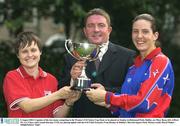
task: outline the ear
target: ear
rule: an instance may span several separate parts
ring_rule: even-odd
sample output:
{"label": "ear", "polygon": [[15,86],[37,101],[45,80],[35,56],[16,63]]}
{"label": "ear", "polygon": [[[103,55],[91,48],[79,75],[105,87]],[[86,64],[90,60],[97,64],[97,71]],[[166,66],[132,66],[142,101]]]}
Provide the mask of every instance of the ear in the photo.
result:
{"label": "ear", "polygon": [[16,54],[16,55],[19,60],[19,54]]}
{"label": "ear", "polygon": [[83,30],[85,37],[87,37],[86,28],[84,26]]}
{"label": "ear", "polygon": [[112,27],[110,25],[108,29],[109,31],[109,35],[112,31]]}
{"label": "ear", "polygon": [[159,36],[159,34],[160,33],[156,32],[154,34],[154,40],[157,40]]}

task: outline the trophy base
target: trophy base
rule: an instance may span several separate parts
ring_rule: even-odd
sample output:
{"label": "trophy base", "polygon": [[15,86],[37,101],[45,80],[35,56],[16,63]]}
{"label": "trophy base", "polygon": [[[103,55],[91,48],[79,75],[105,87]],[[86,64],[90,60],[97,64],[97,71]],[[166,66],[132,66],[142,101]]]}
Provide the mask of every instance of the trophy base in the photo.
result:
{"label": "trophy base", "polygon": [[78,78],[74,80],[72,85],[73,85],[71,89],[76,90],[82,91],[86,91],[90,89],[91,85],[91,79],[87,78],[79,77],[81,78]]}

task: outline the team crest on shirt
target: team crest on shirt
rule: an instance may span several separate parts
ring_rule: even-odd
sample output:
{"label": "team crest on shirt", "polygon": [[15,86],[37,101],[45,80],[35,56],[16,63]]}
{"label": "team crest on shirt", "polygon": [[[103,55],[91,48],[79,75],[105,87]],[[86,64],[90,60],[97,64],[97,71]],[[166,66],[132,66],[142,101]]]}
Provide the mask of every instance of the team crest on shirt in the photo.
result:
{"label": "team crest on shirt", "polygon": [[51,91],[44,91],[44,96],[50,95],[51,93]]}

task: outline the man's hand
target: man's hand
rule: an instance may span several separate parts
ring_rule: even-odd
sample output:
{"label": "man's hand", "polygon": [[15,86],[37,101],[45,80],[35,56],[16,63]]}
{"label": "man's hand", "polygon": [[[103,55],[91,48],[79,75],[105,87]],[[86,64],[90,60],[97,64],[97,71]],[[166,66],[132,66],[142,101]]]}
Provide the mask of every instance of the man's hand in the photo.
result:
{"label": "man's hand", "polygon": [[72,67],[70,72],[72,79],[74,79],[78,78],[81,74],[83,66],[85,66],[85,61],[77,61]]}

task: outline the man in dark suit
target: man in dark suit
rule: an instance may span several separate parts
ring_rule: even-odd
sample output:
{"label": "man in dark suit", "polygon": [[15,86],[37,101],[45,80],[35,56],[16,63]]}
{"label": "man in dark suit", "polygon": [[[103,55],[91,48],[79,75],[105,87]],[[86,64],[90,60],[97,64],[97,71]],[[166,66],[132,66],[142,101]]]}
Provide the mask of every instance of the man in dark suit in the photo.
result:
{"label": "man in dark suit", "polygon": [[[95,63],[96,62],[87,62],[86,71],[86,75],[91,79],[92,83],[101,83],[106,89],[107,90],[114,92],[119,90],[124,79],[128,68],[132,63],[135,52],[129,49],[114,44],[109,41],[109,36],[112,30],[110,18],[108,14],[103,10],[101,9],[96,8],[91,10],[86,14],[84,25],[85,23],[84,29],[84,33],[89,42],[95,44],[100,45],[101,47],[99,55],[100,64],[99,65],[97,69]],[[75,117],[112,117],[112,116],[109,110],[105,108],[98,106],[94,104],[90,101],[88,99],[84,93],[83,92],[80,98],[80,99],[75,102],[73,106],[72,112],[72,116]],[[65,64],[66,64],[62,73],[61,74],[59,84],[60,87],[70,83],[70,81],[76,78],[81,75],[82,68],[85,64],[84,61],[78,61],[68,54],[65,57]]]}

